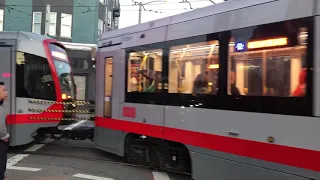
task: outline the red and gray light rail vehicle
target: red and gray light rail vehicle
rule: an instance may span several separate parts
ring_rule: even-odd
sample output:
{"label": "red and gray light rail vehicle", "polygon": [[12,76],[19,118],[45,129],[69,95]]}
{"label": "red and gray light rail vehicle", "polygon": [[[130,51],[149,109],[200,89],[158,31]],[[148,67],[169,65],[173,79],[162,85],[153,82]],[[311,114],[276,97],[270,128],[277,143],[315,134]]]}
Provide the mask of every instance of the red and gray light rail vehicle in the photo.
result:
{"label": "red and gray light rail vehicle", "polygon": [[96,68],[96,101],[94,141],[98,148],[127,158],[129,162],[149,165],[165,170],[191,173],[195,180],[211,180],[215,179],[232,180],[295,180],[320,179],[320,60],[320,4],[318,0],[236,0],[222,3],[161,19],[101,34],[98,44]]}
{"label": "red and gray light rail vehicle", "polygon": [[41,132],[52,133],[57,131],[57,126],[68,121],[60,121],[66,118],[71,118],[70,113],[65,113],[65,110],[71,110],[74,108],[72,104],[63,104],[67,101],[74,101],[75,93],[75,86],[68,57],[65,50],[64,46],[55,40],[46,36],[28,32],[0,32],[0,52],[2,60],[0,71],[1,72],[0,81],[3,81],[8,89],[9,95],[8,100],[3,104],[7,110],[7,120],[8,130],[10,134],[10,146],[15,146],[27,144],[31,142],[36,138],[40,138]]}

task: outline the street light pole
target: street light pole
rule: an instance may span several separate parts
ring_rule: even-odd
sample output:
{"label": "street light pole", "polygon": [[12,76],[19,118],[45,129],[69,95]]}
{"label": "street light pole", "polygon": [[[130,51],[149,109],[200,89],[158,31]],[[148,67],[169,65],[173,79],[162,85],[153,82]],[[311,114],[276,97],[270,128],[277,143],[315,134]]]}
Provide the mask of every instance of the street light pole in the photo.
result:
{"label": "street light pole", "polygon": [[166,2],[166,0],[153,0],[155,1],[151,1],[146,3],[138,2],[134,2],[133,0],[134,4],[134,5],[138,5],[139,7],[139,15],[138,24],[141,24],[142,11],[142,7],[143,9],[145,4],[146,5],[154,2]]}
{"label": "street light pole", "polygon": [[142,6],[143,6],[141,2],[137,5],[139,5],[139,17],[138,24],[141,24],[142,8]]}
{"label": "street light pole", "polygon": [[49,34],[50,20],[50,15],[51,9],[50,11],[50,6],[49,3],[46,7],[46,14],[45,19],[46,17],[45,22],[45,34],[43,35],[48,35]]}

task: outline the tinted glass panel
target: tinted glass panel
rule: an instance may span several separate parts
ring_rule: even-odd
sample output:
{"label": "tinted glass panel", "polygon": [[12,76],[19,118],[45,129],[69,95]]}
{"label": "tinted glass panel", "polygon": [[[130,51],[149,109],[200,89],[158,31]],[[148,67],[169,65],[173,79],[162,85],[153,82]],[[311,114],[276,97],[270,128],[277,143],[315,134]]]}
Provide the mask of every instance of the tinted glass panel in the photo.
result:
{"label": "tinted glass panel", "polygon": [[205,42],[197,43],[174,46],[170,48],[169,63],[169,88],[168,92],[171,93],[196,94],[217,94],[218,90],[218,84],[219,62],[219,41],[209,41]]}
{"label": "tinted glass panel", "polygon": [[56,95],[55,88],[52,76],[47,59],[37,56],[30,54],[19,52],[17,52],[16,71],[16,97],[22,97],[39,99],[52,100],[56,100]]}
{"label": "tinted glass panel", "polygon": [[162,52],[161,48],[156,50],[153,50],[137,52],[132,52],[129,54],[128,65],[128,77],[127,92],[160,92],[161,88],[162,74]]}
{"label": "tinted glass panel", "polygon": [[306,88],[306,70],[307,62],[305,57],[307,52],[308,26],[303,20],[295,20],[293,21],[287,21],[283,23],[276,23],[251,27],[232,31],[232,35],[230,43],[229,56],[229,67],[228,72],[229,76],[228,87],[228,94],[250,96],[278,96],[282,97],[305,96]]}
{"label": "tinted glass panel", "polygon": [[57,75],[59,79],[62,92],[62,93],[68,95],[65,97],[70,98],[76,98],[76,90],[74,80],[72,76],[71,75],[71,67],[69,63],[68,58],[66,51],[62,48],[56,45],[52,44],[50,44],[49,47],[54,63],[57,73]]}

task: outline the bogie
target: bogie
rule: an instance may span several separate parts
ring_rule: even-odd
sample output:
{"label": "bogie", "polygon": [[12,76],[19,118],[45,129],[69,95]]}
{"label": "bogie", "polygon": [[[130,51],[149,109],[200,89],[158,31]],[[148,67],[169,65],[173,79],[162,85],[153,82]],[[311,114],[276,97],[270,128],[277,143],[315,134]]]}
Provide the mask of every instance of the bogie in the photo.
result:
{"label": "bogie", "polygon": [[156,138],[140,136],[136,134],[128,134],[125,141],[125,156],[126,160],[130,163],[148,166],[155,169],[168,171],[180,173],[191,173],[191,164],[189,152],[185,146],[179,143],[172,142]]}

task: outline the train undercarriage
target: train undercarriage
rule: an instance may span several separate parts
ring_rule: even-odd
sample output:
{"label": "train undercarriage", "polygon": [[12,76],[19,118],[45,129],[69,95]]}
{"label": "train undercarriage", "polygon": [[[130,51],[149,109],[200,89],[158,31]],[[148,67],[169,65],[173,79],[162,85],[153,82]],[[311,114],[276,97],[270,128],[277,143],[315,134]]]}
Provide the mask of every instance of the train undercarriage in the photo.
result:
{"label": "train undercarriage", "polygon": [[[189,152],[187,148],[184,145],[177,143],[150,137],[142,136],[134,134],[128,134],[125,143],[125,158],[128,163],[133,164],[149,167],[154,169],[177,173],[187,174],[191,174],[191,164]],[[82,125],[84,126],[77,126],[76,128],[68,130],[66,127],[71,125],[61,125],[57,127],[40,128],[34,135],[35,140],[40,141],[48,138],[56,140],[70,139],[71,140],[89,140],[93,141],[94,137],[94,126]]]}
{"label": "train undercarriage", "polygon": [[[35,140],[40,140],[44,139],[49,138],[57,140],[67,139],[76,140],[84,140],[88,139],[93,141],[94,131],[94,124],[93,120],[94,110],[94,101],[84,102],[80,103],[80,105],[75,102],[71,100],[65,100],[65,110],[63,118],[57,126],[51,127],[40,128],[32,135]],[[81,121],[86,121],[90,123],[82,124]],[[81,115],[85,115],[84,117]]]}
{"label": "train undercarriage", "polygon": [[93,141],[94,135],[94,127],[92,126],[82,126],[71,129],[65,129],[70,125],[65,125],[61,126],[55,127],[50,127],[42,128],[38,129],[37,132],[34,133],[33,138],[38,141],[41,140],[49,138],[51,139],[58,140],[68,139],[73,140],[84,140],[88,139],[92,141]]}
{"label": "train undercarriage", "polygon": [[148,166],[155,169],[172,172],[178,173],[189,174],[191,173],[191,164],[189,152],[187,148],[183,145],[178,143],[150,137],[142,136],[134,134],[129,134],[126,139],[125,144],[125,156],[126,160],[130,163]]}
{"label": "train undercarriage", "polygon": [[[155,138],[143,136],[135,134],[128,134],[125,141],[125,157],[128,163],[151,167],[151,168],[178,173],[191,174],[191,165],[189,152],[187,148],[182,144],[177,143]],[[94,124],[92,115],[94,114],[94,106],[82,106],[80,107],[69,105],[65,105],[65,109],[69,111],[74,109],[73,113],[65,113],[64,119],[68,119],[61,121],[56,127],[51,127],[39,128],[32,136],[37,142],[45,139],[64,140],[68,139],[71,140],[88,140],[94,141]],[[84,112],[86,111],[88,117],[81,117],[81,113],[77,114],[77,111]],[[93,105],[94,101],[89,103]],[[81,121],[86,121],[85,123],[81,123]]]}

